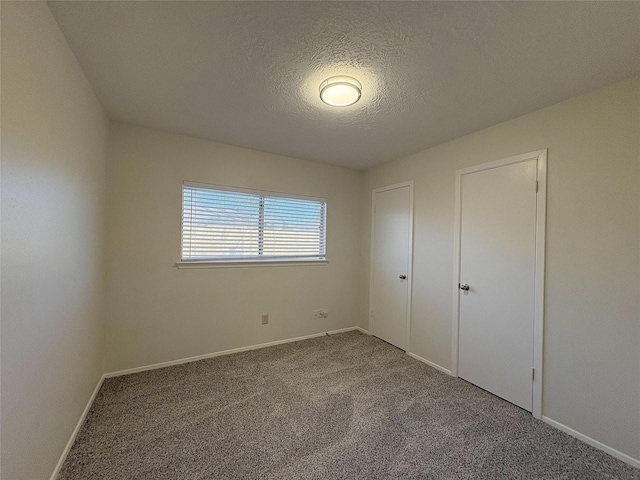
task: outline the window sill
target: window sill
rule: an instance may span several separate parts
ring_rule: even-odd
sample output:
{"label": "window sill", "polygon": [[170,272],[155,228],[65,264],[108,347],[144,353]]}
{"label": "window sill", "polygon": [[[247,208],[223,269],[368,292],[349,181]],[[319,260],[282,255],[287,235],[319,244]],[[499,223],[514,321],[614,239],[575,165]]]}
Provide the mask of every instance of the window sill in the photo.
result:
{"label": "window sill", "polygon": [[271,260],[263,260],[257,261],[253,260],[221,261],[189,261],[185,262],[181,261],[176,262],[174,266],[180,269],[192,269],[215,268],[262,267],[302,266],[319,266],[329,264],[328,260],[324,260],[276,259]]}

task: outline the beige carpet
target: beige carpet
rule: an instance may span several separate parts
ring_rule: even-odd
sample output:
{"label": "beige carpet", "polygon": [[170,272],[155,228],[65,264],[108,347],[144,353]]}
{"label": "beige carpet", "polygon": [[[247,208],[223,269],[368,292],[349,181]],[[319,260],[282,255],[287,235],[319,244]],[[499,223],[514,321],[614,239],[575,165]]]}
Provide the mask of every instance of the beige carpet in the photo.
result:
{"label": "beige carpet", "polygon": [[413,359],[390,345],[356,331],[185,364],[106,380],[61,471],[60,479],[404,479],[640,479],[640,471],[531,417],[528,413],[460,379],[452,378]]}

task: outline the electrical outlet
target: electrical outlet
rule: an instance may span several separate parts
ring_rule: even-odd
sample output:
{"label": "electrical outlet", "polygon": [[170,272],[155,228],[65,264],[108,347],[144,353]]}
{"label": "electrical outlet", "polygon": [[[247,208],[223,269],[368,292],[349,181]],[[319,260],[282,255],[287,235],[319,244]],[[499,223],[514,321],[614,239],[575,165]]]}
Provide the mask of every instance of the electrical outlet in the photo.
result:
{"label": "electrical outlet", "polygon": [[269,323],[269,315],[267,314],[262,314],[262,324],[265,325]]}

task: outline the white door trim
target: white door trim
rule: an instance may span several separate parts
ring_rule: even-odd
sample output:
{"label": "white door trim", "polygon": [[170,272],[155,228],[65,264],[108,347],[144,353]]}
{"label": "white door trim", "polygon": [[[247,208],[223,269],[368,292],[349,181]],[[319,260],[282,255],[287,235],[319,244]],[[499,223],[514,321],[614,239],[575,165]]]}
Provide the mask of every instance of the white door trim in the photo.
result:
{"label": "white door trim", "polygon": [[370,257],[370,274],[369,297],[369,307],[368,311],[369,317],[369,331],[371,335],[375,335],[374,318],[372,317],[373,303],[373,278],[375,223],[375,203],[376,193],[382,192],[399,188],[409,187],[410,197],[409,220],[409,243],[408,248],[409,258],[407,275],[408,283],[407,306],[406,333],[406,352],[410,352],[410,338],[412,294],[412,276],[413,254],[413,222],[414,200],[414,181],[408,181],[377,188],[372,190],[371,215],[371,234]]}
{"label": "white door trim", "polygon": [[461,238],[461,180],[463,175],[514,164],[534,159],[537,159],[537,184],[538,188],[536,204],[536,239],[534,320],[533,353],[533,366],[534,364],[532,411],[534,418],[542,419],[543,352],[544,300],[544,289],[546,206],[547,160],[547,149],[541,150],[511,157],[504,159],[462,169],[456,171],[455,188],[454,265],[452,336],[452,366],[451,371],[453,376],[458,377],[459,315],[459,298]]}

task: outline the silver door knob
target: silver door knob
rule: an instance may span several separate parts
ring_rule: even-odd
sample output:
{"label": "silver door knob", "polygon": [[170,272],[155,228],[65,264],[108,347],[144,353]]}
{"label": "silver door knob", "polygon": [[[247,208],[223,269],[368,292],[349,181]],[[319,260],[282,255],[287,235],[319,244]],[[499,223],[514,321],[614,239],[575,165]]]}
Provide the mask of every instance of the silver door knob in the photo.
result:
{"label": "silver door knob", "polygon": [[459,288],[462,290],[467,291],[471,288],[470,287],[468,284],[459,284]]}
{"label": "silver door knob", "polygon": [[406,280],[407,276],[405,275],[401,275],[398,277],[402,280]]}

